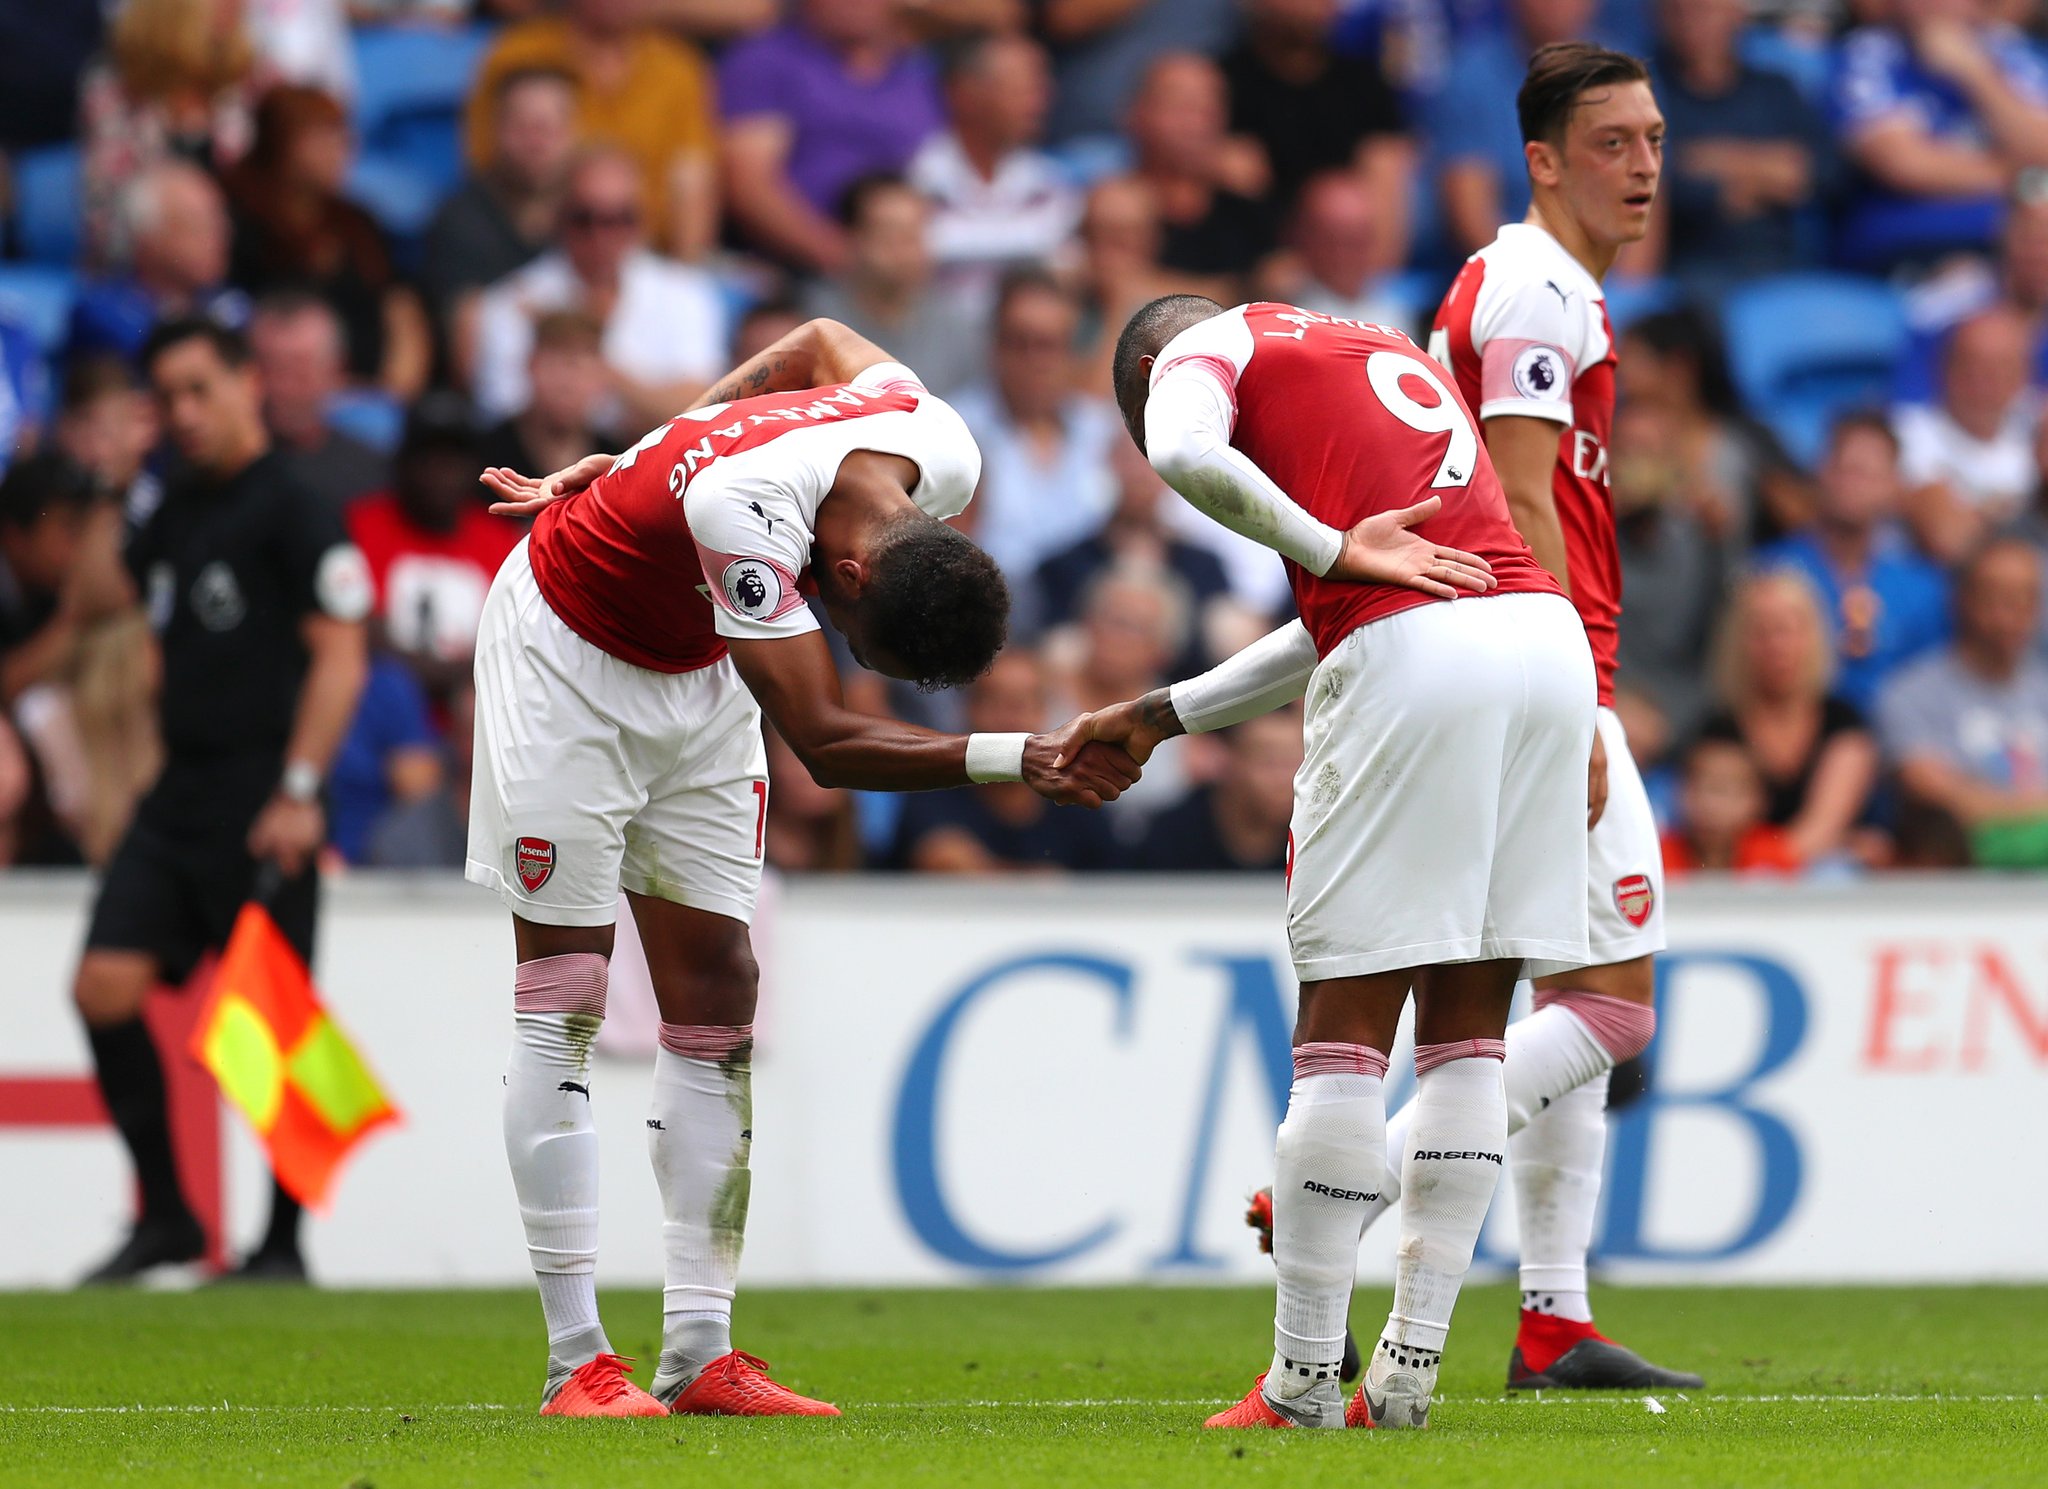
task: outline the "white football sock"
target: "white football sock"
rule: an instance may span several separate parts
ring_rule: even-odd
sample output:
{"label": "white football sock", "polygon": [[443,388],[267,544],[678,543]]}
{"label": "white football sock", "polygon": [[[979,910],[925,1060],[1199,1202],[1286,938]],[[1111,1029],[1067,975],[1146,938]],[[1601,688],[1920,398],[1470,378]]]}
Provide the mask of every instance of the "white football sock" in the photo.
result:
{"label": "white football sock", "polygon": [[1509,1155],[1520,1237],[1520,1284],[1525,1294],[1537,1297],[1535,1310],[1587,1323],[1592,1317],[1587,1294],[1586,1258],[1600,1195],[1607,1130],[1606,1103],[1609,1072],[1605,1071],[1554,1099],[1509,1143]]}
{"label": "white football sock", "polygon": [[1266,1385],[1268,1396],[1283,1403],[1306,1394],[1323,1381],[1338,1382],[1364,1208],[1377,1193],[1385,1173],[1384,1056],[1362,1045],[1323,1043],[1298,1046],[1287,1114],[1277,1135],[1274,1204],[1274,1254],[1278,1276],[1274,1359]]}
{"label": "white football sock", "polygon": [[611,1349],[599,1320],[595,1280],[598,1227],[599,1145],[591,1114],[590,1048],[602,1021],[607,965],[602,955],[583,953],[540,959],[519,966],[515,994],[515,1034],[504,1083],[503,1133],[531,1259],[539,1284],[548,1333],[550,1394],[574,1368]]}
{"label": "white football sock", "polygon": [[[1503,1073],[1508,1111],[1508,1132],[1517,1133],[1550,1102],[1589,1079],[1605,1075],[1615,1061],[1581,1021],[1560,1005],[1537,1010],[1507,1027]],[[1387,1135],[1390,1174],[1380,1199],[1367,1208],[1365,1223],[1367,1228],[1401,1197],[1400,1175],[1415,1105],[1413,1098],[1388,1118]]]}
{"label": "white football sock", "polygon": [[1418,1087],[1403,1175],[1407,1199],[1402,1220],[1393,1308],[1382,1342],[1426,1351],[1442,1351],[1452,1312],[1502,1167],[1506,1140],[1506,1108],[1499,1040],[1472,1040],[1417,1048]]}
{"label": "white football sock", "polygon": [[709,1362],[731,1352],[730,1321],[750,1195],[749,1157],[752,1133],[751,1026],[688,1026],[663,1023],[648,1124],[649,1151],[663,1199],[665,1266],[663,1344],[654,1390],[658,1396],[686,1386]]}
{"label": "white football sock", "polygon": [[[1640,1054],[1655,1035],[1655,1007],[1620,997],[1567,987],[1537,990],[1538,1010],[1509,1031],[1541,1022],[1541,1043],[1532,1043],[1532,1065],[1543,1065],[1544,1078],[1532,1087],[1513,1067],[1520,1046],[1511,1045],[1508,1079],[1510,1095],[1510,1169],[1516,1192],[1524,1307],[1578,1322],[1591,1322],[1585,1263],[1601,1189],[1606,1135],[1605,1105],[1612,1065]],[[1556,1084],[1583,1070],[1584,1076],[1562,1091]]]}

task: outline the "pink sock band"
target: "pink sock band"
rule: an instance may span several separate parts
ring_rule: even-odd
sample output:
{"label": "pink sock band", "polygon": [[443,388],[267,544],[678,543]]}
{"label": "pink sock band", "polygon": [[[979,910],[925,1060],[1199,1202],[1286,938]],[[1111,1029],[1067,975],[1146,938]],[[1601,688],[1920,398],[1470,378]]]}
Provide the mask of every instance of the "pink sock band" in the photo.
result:
{"label": "pink sock band", "polygon": [[663,1022],[660,1026],[660,1043],[664,1049],[681,1057],[713,1063],[750,1059],[753,1042],[753,1026],[688,1025]]}
{"label": "pink sock band", "polygon": [[608,965],[606,957],[595,953],[574,953],[536,959],[518,965],[515,976],[514,1004],[516,1013],[564,1013],[587,1014],[602,1018],[605,1011]]}
{"label": "pink sock band", "polygon": [[1293,1050],[1293,1071],[1296,1079],[1314,1075],[1359,1074],[1383,1078],[1388,1070],[1388,1057],[1367,1045],[1336,1042],[1312,1042],[1295,1046]]}
{"label": "pink sock band", "polygon": [[1504,1061],[1506,1050],[1505,1041],[1500,1039],[1473,1039],[1469,1040],[1417,1046],[1415,1052],[1415,1066],[1418,1077],[1452,1061],[1474,1058],[1488,1058]]}
{"label": "pink sock band", "polygon": [[1656,1015],[1653,1007],[1625,999],[1576,989],[1562,988],[1536,991],[1534,1002],[1537,1009],[1553,1005],[1562,1006],[1582,1023],[1588,1031],[1619,1063],[1641,1054],[1651,1041],[1656,1027]]}

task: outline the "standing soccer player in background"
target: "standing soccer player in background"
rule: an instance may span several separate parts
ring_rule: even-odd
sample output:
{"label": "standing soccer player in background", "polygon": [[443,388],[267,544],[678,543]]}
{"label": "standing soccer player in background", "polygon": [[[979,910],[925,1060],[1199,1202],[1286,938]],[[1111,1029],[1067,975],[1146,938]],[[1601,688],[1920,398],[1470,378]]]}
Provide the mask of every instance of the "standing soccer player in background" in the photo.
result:
{"label": "standing soccer player in background", "polygon": [[[1699,1386],[1699,1377],[1658,1368],[1599,1334],[1587,1299],[1586,1263],[1603,1170],[1609,1071],[1647,1046],[1655,1028],[1653,955],[1665,946],[1659,840],[1651,808],[1613,703],[1621,577],[1608,473],[1616,358],[1601,282],[1622,247],[1647,233],[1662,166],[1664,124],[1642,62],[1588,42],[1544,46],[1533,58],[1517,101],[1533,198],[1527,220],[1507,226],[1463,267],[1438,312],[1429,346],[1477,414],[1516,526],[1544,567],[1563,585],[1582,619],[1596,661],[1600,710],[1590,769],[1589,944],[1594,966],[1536,980],[1536,1011],[1510,1028],[1505,1072],[1511,1122],[1510,1163],[1520,1229],[1522,1312],[1508,1379],[1510,1388]],[[1390,1127],[1390,1142],[1406,1131],[1405,1112]]]}

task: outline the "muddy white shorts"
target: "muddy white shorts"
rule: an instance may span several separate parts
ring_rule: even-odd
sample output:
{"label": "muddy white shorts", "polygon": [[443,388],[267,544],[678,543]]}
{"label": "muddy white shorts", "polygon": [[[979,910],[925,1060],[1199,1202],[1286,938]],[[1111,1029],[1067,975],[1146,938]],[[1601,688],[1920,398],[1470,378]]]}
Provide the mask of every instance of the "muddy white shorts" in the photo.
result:
{"label": "muddy white shorts", "polygon": [[696,671],[667,675],[611,657],[570,630],[540,596],[523,542],[500,569],[483,610],[476,660],[476,728],[466,878],[494,889],[516,916],[548,925],[595,926],[616,921],[619,888],[749,922],[758,893],[768,788],[760,712],[729,659]]}
{"label": "muddy white shorts", "polygon": [[1596,710],[1593,665],[1582,627],[1568,602],[1556,595],[1514,594],[1423,605],[1363,625],[1323,659],[1309,683],[1303,764],[1296,780],[1287,925],[1297,974],[1305,982],[1477,959],[1523,959],[1532,977],[1581,965],[1588,959],[1586,771]]}

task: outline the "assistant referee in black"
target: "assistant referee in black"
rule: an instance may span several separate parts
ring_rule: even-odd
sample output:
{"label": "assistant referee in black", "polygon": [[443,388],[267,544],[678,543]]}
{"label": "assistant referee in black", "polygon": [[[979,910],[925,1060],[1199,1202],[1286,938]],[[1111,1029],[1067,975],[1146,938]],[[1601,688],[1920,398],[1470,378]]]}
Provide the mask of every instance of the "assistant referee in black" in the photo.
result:
{"label": "assistant referee in black", "polygon": [[[180,1186],[170,1138],[162,1062],[140,1015],[146,993],[161,983],[181,984],[205,954],[220,949],[267,861],[283,875],[267,903],[282,932],[311,964],[317,901],[316,857],[325,837],[322,779],[351,721],[367,670],[365,624],[372,597],[368,571],[333,505],[292,482],[265,431],[258,378],[240,333],[197,318],[161,324],[141,354],[177,464],[158,508],[133,526],[118,575],[113,554],[101,555],[108,588],[144,605],[161,648],[160,719],[166,762],[102,878],[74,987],[106,1105],[134,1160],[142,1199],[141,1215],[120,1248],[84,1280],[118,1283],[157,1265],[197,1259],[205,1240]],[[268,1233],[237,1273],[248,1278],[303,1279],[298,1204],[276,1185]]]}

